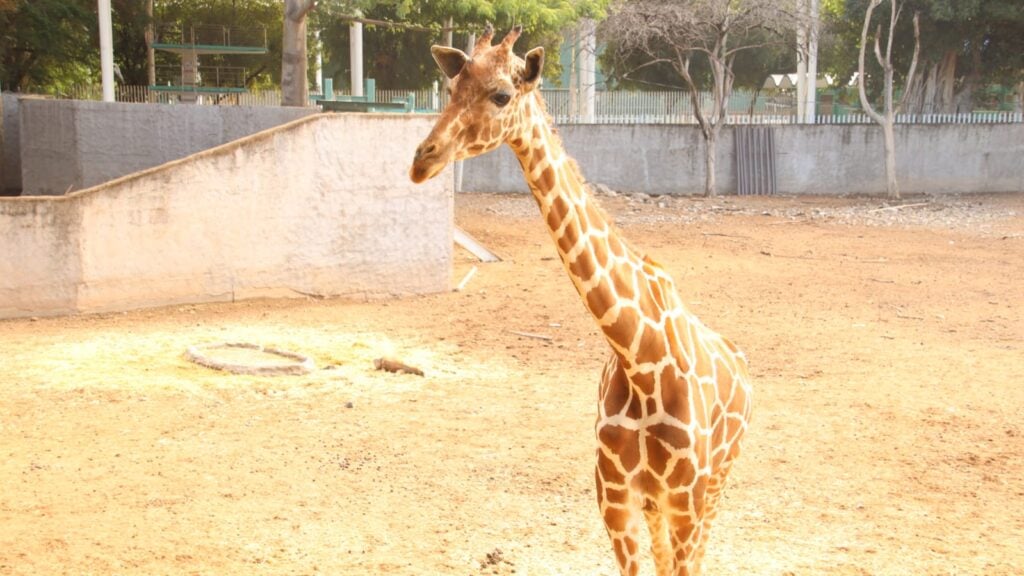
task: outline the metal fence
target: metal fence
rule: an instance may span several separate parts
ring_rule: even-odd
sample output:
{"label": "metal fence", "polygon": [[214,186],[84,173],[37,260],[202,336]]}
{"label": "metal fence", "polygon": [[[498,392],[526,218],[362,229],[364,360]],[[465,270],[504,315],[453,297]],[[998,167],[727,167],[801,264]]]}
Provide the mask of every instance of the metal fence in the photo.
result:
{"label": "metal fence", "polygon": [[[240,89],[244,86],[247,75],[247,69],[243,67],[221,66],[199,66],[194,69],[194,73],[190,80],[195,87],[210,88],[235,88]],[[183,76],[181,66],[155,66],[156,82],[158,86],[169,86],[180,87],[188,85]],[[140,86],[135,88],[148,88]]]}
{"label": "metal fence", "polygon": [[180,23],[164,23],[156,26],[154,31],[155,35],[154,40],[155,44],[162,44],[178,46],[197,46],[240,47],[253,47],[268,48],[266,28],[261,26],[246,27],[196,24],[192,25],[184,25]]}
{"label": "metal fence", "polygon": [[[591,115],[582,115],[567,90],[542,90],[548,111],[557,124],[696,124],[692,101],[688,93],[680,91],[609,91],[596,93],[594,110]],[[792,98],[785,95],[767,97],[755,92],[736,91],[730,99],[726,123],[733,125],[782,125],[799,123]],[[1024,113],[980,111],[962,114],[897,115],[897,124],[993,124],[1024,123]],[[282,99],[279,89],[256,89],[238,93],[204,94],[195,103],[210,105],[280,106]],[[404,101],[410,93],[414,95],[416,110],[423,112],[440,111],[447,102],[447,95],[428,89],[415,90],[377,89],[376,102]],[[158,94],[146,86],[119,85],[116,89],[116,100],[126,102],[167,102],[176,100],[166,94]],[[834,113],[816,116],[815,124],[872,124],[873,120],[863,112]],[[60,98],[95,100],[102,99],[99,85],[84,85],[55,90],[48,95]],[[712,95],[705,93],[698,99],[703,110],[711,109]],[[312,107],[321,95],[311,91],[309,102]],[[336,89],[335,95],[347,96],[350,92]]]}

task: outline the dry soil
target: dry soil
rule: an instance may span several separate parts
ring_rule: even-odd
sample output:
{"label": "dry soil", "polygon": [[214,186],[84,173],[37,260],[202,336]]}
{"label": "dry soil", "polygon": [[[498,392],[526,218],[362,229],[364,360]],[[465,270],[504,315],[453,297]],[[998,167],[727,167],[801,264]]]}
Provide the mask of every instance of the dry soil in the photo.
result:
{"label": "dry soil", "polygon": [[[68,574],[614,575],[613,556],[597,512],[592,479],[596,386],[608,349],[566,278],[530,197],[460,195],[457,222],[505,259],[484,265],[459,250],[452,277],[455,286],[476,266],[463,291],[385,302],[281,300],[181,306],[119,314],[0,321],[0,574]],[[648,252],[676,277],[692,310],[747,351],[755,379],[755,417],[711,536],[705,571],[713,575],[1023,574],[1024,561],[1024,196],[908,198],[900,208],[874,199],[797,198],[709,200],[605,197],[601,200],[634,245]],[[308,375],[267,377],[226,374],[188,362],[187,346],[226,341],[254,342],[310,355],[318,368]],[[375,371],[373,360],[386,355],[423,370],[426,376]]]}

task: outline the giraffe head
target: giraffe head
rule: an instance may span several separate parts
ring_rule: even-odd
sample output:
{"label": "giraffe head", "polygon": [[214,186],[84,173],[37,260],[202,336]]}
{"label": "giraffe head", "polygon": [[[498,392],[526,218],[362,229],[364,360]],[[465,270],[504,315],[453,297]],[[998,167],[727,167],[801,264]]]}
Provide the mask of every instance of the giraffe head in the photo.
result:
{"label": "giraffe head", "polygon": [[529,95],[539,84],[544,58],[544,49],[540,47],[532,49],[522,59],[514,54],[513,46],[521,31],[520,25],[512,29],[499,44],[492,45],[493,29],[489,24],[476,44],[470,56],[457,49],[436,45],[431,48],[432,55],[443,73],[450,79],[451,98],[430,134],[418,147],[410,171],[410,178],[418,184],[439,173],[449,162],[476,156],[497,148],[504,142],[515,139],[523,128],[521,112]]}

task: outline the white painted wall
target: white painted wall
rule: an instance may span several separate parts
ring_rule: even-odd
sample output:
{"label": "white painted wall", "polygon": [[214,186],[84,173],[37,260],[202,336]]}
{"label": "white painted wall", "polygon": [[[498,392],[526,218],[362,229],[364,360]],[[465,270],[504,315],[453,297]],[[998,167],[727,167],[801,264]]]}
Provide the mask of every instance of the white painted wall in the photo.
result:
{"label": "white painted wall", "polygon": [[228,301],[250,297],[314,295],[377,298],[448,290],[452,257],[453,199],[450,170],[423,185],[412,185],[406,174],[414,149],[431,128],[433,117],[412,115],[325,114],[303,119],[135,174],[65,196],[0,198],[0,318],[120,310],[185,302]]}

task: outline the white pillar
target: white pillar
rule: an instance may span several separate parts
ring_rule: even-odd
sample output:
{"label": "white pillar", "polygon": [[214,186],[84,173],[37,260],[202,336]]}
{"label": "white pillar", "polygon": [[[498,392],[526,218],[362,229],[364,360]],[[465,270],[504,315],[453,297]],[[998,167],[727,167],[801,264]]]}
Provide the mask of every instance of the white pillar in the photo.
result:
{"label": "white pillar", "polygon": [[[464,168],[464,164],[462,160],[458,160],[453,163],[454,183],[454,191],[457,193],[462,192],[462,188]],[[465,52],[472,57],[476,42],[476,33],[474,32],[469,33]]]}
{"label": "white pillar", "polygon": [[103,102],[115,102],[114,76],[113,71],[113,53],[112,30],[111,7],[110,0],[98,0],[101,74]]}
{"label": "white pillar", "polygon": [[580,34],[579,27],[571,28],[570,51],[570,61],[568,66],[569,72],[568,79],[569,103],[568,114],[575,122],[580,114],[579,95],[579,59],[580,45],[579,36]]}
{"label": "white pillar", "polygon": [[316,55],[315,62],[314,77],[316,92],[323,95],[323,57],[323,47],[321,39],[321,31],[317,30],[314,34],[315,39]]}
{"label": "white pillar", "polygon": [[[800,21],[796,30],[797,42],[797,55],[798,59],[797,63],[796,82],[796,103],[797,107],[796,116],[796,123],[803,123],[805,120],[805,106],[807,89],[806,85],[807,81],[807,29],[804,22]],[[802,19],[804,13],[804,5],[802,0],[798,11]]]}
{"label": "white pillar", "polygon": [[581,115],[584,122],[591,123],[595,122],[596,76],[596,28],[594,20],[585,17],[581,22],[580,34],[581,38],[580,70],[581,106]]}
{"label": "white pillar", "polygon": [[351,92],[352,96],[364,96],[363,59],[362,22],[353,22],[350,26],[350,70]]}
{"label": "white pillar", "polygon": [[808,0],[809,6],[808,16],[809,20],[807,31],[807,73],[804,110],[805,115],[803,121],[810,124],[816,123],[816,93],[819,16],[819,0]]}

